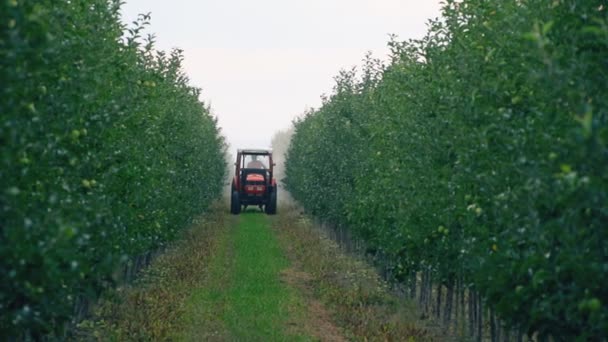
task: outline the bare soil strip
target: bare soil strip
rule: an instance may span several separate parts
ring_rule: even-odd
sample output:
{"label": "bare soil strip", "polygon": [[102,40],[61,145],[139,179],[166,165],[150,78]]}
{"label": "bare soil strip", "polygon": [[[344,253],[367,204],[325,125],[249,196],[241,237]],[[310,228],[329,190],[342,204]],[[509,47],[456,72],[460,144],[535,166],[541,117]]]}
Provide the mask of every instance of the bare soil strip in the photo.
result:
{"label": "bare soil strip", "polygon": [[414,303],[395,294],[387,283],[383,281],[372,266],[345,253],[320,229],[315,227],[296,207],[285,205],[279,209],[279,215],[273,219],[273,228],[285,252],[292,263],[292,267],[283,272],[283,280],[303,292],[310,314],[308,322],[309,333],[322,341],[342,341],[346,340],[365,341],[443,341],[451,339],[443,334],[441,330],[430,322],[421,320]]}
{"label": "bare soil strip", "polygon": [[290,286],[299,290],[304,296],[306,307],[307,316],[298,322],[289,322],[298,327],[309,335],[320,341],[335,342],[347,341],[343,336],[341,330],[333,323],[331,314],[320,301],[315,298],[312,292],[312,285],[310,282],[314,280],[308,273],[296,270],[295,268],[289,268],[282,271],[281,275],[281,279]]}

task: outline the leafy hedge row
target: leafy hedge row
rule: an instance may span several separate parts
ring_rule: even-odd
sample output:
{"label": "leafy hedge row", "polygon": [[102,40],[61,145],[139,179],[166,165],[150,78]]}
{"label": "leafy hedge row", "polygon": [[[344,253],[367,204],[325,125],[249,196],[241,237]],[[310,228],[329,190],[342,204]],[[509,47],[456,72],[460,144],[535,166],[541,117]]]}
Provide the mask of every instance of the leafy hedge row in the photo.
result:
{"label": "leafy hedge row", "polygon": [[295,124],[295,132],[287,158],[287,185],[293,196],[315,215],[337,225],[346,226],[365,239],[372,250],[379,251],[392,260],[397,277],[403,279],[424,268],[430,268],[438,281],[452,285],[457,278],[482,294],[509,326],[561,339],[597,339],[608,335],[608,194],[608,8],[603,0],[469,0],[445,2],[442,18],[430,22],[427,36],[419,41],[390,42],[392,52],[389,66],[367,57],[361,77],[348,70],[338,75],[335,90],[319,109],[309,113]]}
{"label": "leafy hedge row", "polygon": [[224,143],[214,118],[198,99],[199,90],[190,86],[181,69],[182,56],[179,50],[166,54],[153,51],[153,38],[141,39],[140,34],[148,19],[145,15],[128,30],[120,21],[118,0],[27,1],[9,0],[0,2],[0,245],[0,336],[37,338],[48,333],[59,334],[73,312],[77,298],[94,297],[99,290],[112,283],[117,265],[133,256],[164,245],[219,195],[225,170]]}

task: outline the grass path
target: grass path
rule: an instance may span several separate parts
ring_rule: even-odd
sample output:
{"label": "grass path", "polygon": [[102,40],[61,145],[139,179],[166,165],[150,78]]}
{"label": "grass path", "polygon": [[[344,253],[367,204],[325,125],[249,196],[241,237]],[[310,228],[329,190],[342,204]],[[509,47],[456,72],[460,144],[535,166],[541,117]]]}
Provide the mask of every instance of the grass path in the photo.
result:
{"label": "grass path", "polygon": [[412,341],[450,341],[428,322],[420,321],[412,303],[394,294],[371,266],[355,257],[345,254],[334,242],[295,207],[281,207],[277,216],[268,216],[258,211],[247,211],[238,216],[229,215],[221,203],[203,220],[184,233],[184,237],[158,257],[134,284],[120,287],[103,296],[90,320],[81,323],[73,339],[91,341],[130,341],[134,340],[175,341]]}
{"label": "grass path", "polygon": [[276,238],[269,227],[268,217],[258,212],[244,212],[240,217],[235,217],[230,231],[222,241],[217,253],[211,262],[209,283],[194,292],[190,299],[185,317],[189,325],[180,339],[193,341],[206,340],[287,341],[312,340],[290,323],[302,320],[306,314],[303,300],[297,291],[281,280],[281,272],[289,267],[289,262],[283,254]]}

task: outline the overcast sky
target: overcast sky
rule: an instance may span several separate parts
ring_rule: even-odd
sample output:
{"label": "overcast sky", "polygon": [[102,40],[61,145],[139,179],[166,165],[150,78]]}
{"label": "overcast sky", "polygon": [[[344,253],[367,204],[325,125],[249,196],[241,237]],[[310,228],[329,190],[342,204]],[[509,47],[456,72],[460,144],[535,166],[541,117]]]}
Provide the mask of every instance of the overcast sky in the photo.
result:
{"label": "overcast sky", "polygon": [[186,71],[193,85],[203,89],[202,99],[211,105],[224,134],[233,148],[242,147],[267,147],[274,132],[288,128],[292,120],[303,113],[307,108],[320,106],[320,95],[330,93],[334,83],[333,78],[339,71],[360,64],[366,52],[371,50],[375,57],[384,59],[388,51],[386,46],[389,34],[397,34],[401,40],[422,37],[426,32],[426,24],[428,20],[439,16],[440,0],[313,0],[301,1],[277,0],[172,0],[126,0],[123,10],[123,20],[131,22],[141,13],[152,12],[152,20],[148,33],[155,33],[157,40],[157,49],[166,50],[177,47],[184,50]]}

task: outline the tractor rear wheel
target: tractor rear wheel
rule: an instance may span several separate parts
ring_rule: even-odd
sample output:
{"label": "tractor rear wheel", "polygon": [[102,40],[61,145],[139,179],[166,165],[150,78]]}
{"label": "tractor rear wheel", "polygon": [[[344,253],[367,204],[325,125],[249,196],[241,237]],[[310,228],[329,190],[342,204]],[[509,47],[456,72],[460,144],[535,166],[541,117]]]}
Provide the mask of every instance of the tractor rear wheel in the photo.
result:
{"label": "tractor rear wheel", "polygon": [[232,191],[231,200],[231,208],[230,210],[231,214],[237,215],[240,213],[241,209],[241,205],[239,196],[239,192],[235,190],[236,191]]}
{"label": "tractor rear wheel", "polygon": [[271,193],[269,197],[269,200],[265,207],[266,214],[271,215],[272,215],[276,214],[277,210],[277,189],[275,188]]}

